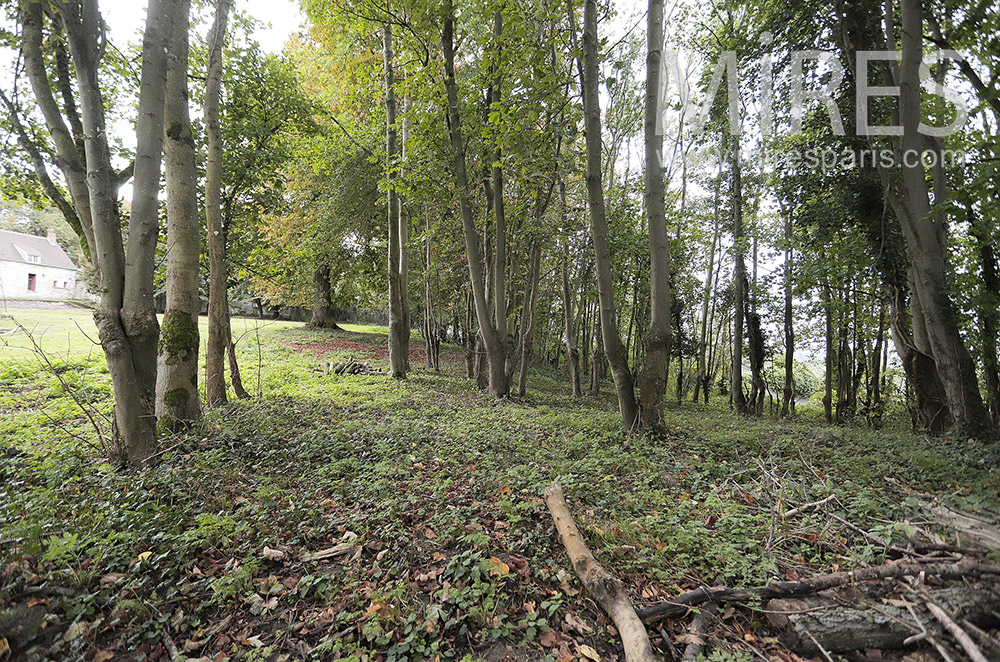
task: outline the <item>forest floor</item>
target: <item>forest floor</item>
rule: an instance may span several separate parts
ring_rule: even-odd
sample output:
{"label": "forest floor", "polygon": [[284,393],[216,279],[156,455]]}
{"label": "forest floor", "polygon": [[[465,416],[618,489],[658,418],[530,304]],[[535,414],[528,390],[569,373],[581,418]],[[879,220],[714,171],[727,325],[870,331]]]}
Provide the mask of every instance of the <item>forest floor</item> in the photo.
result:
{"label": "forest floor", "polygon": [[[558,480],[588,544],[605,567],[624,580],[634,604],[644,607],[722,577],[729,586],[759,586],[776,577],[791,579],[882,562],[912,537],[935,527],[924,506],[929,501],[994,519],[1000,508],[1000,454],[997,447],[890,430],[824,426],[807,410],[798,420],[737,420],[719,397],[710,405],[672,405],[665,434],[654,438],[623,433],[611,390],[575,401],[562,374],[542,369],[530,375],[528,397],[499,401],[478,392],[465,376],[461,349],[443,344],[441,372],[425,369],[421,339],[412,337],[411,378],[397,383],[383,374],[331,375],[325,364],[355,359],[385,369],[385,328],[348,326],[343,331],[315,331],[293,323],[237,321],[243,380],[254,398],[209,411],[194,430],[165,438],[156,469],[126,473],[109,464],[85,409],[106,433],[111,388],[102,355],[86,340],[87,316],[68,322],[53,311],[27,311],[14,315],[41,340],[49,359],[41,360],[21,331],[0,340],[0,659],[127,660],[485,659],[490,660],[622,660],[617,634],[574,575],[541,495]],[[706,637],[714,660],[797,659],[768,628],[759,602],[724,610]],[[651,630],[654,646],[683,648],[689,618],[680,616]],[[829,497],[825,503],[786,520],[782,511]],[[964,542],[942,530],[948,543]]]}

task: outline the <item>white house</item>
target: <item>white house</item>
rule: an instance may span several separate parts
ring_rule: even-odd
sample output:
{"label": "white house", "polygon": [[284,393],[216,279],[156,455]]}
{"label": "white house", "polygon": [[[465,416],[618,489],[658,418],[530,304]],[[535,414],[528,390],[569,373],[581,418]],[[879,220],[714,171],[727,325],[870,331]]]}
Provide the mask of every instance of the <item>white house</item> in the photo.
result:
{"label": "white house", "polygon": [[4,230],[0,230],[0,298],[74,299],[76,294],[77,268],[58,243],[54,230],[50,229],[47,237],[43,237]]}

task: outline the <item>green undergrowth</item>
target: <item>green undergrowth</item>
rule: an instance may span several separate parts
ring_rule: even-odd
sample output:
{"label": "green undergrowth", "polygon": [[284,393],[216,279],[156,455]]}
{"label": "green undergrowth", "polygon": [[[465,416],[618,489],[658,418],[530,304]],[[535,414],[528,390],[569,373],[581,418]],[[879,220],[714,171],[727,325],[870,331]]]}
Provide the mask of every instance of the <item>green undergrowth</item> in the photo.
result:
{"label": "green undergrowth", "polygon": [[[414,354],[414,374],[400,383],[382,375],[327,375],[317,364],[352,358],[383,368],[384,328],[333,331],[269,329],[258,346],[245,341],[240,347],[247,387],[259,396],[211,411],[194,429],[162,439],[163,451],[155,470],[123,473],[83,440],[95,436],[65,388],[109,416],[110,382],[96,359],[75,359],[63,365],[61,382],[46,368],[24,362],[2,366],[0,386],[4,448],[0,450],[0,535],[2,546],[0,624],[40,614],[25,650],[53,659],[156,659],[172,646],[189,658],[273,660],[308,659],[440,659],[488,658],[497,647],[518,649],[526,659],[580,655],[584,645],[610,657],[620,648],[598,608],[582,598],[541,496],[554,480],[562,484],[581,529],[598,558],[626,581],[637,603],[652,603],[717,577],[732,585],[759,585],[774,577],[882,561],[888,550],[873,539],[903,544],[921,518],[921,501],[933,497],[977,513],[998,509],[997,449],[891,431],[823,427],[811,421],[739,420],[717,405],[670,408],[666,431],[652,438],[622,432],[610,393],[574,402],[560,374],[533,373],[527,398],[498,401],[480,393],[463,377],[460,349],[445,345],[443,374],[423,370]],[[784,523],[778,512],[832,495],[829,505]],[[732,625],[749,633],[763,626],[751,609]],[[339,553],[314,562],[307,555],[339,545]],[[855,525],[867,537],[829,517],[830,513]]]}

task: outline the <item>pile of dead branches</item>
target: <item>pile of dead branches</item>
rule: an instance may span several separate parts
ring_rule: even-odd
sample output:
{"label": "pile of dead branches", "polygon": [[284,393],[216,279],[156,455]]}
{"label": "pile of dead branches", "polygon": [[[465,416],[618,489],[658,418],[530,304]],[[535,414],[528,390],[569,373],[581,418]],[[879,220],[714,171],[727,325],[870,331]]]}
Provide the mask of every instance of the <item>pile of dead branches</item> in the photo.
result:
{"label": "pile of dead branches", "polygon": [[[833,662],[834,654],[855,660],[888,659],[882,651],[929,649],[946,662],[1000,660],[1000,638],[989,630],[1000,627],[1000,566],[987,560],[988,545],[999,532],[988,520],[927,503],[925,507],[966,541],[966,545],[949,545],[934,540],[923,542],[913,539],[905,547],[880,540],[894,558],[887,563],[801,579],[771,582],[759,588],[737,588],[716,582],[635,611],[620,581],[596,562],[572,520],[560,487],[554,484],[546,492],[546,501],[575,570],[594,598],[615,620],[629,662],[660,659],[651,646],[657,643],[670,659],[692,661],[710,644],[726,637],[714,634],[725,629],[724,618],[716,615],[718,606],[726,606],[728,615],[743,607],[763,615],[776,636],[758,638],[772,644],[766,652],[753,646],[758,637],[745,635],[743,643],[763,659],[799,660],[798,655],[817,657]],[[834,501],[833,496],[793,508],[776,516],[786,520]],[[681,620],[693,615],[685,634],[671,635]],[[650,638],[650,632],[661,634],[659,640]],[[687,644],[679,651],[674,642]]]}
{"label": "pile of dead branches", "polygon": [[387,374],[380,370],[371,368],[368,362],[358,362],[351,358],[344,362],[337,363],[329,362],[322,363],[313,371],[319,373],[328,375],[332,374],[339,375],[378,374]]}

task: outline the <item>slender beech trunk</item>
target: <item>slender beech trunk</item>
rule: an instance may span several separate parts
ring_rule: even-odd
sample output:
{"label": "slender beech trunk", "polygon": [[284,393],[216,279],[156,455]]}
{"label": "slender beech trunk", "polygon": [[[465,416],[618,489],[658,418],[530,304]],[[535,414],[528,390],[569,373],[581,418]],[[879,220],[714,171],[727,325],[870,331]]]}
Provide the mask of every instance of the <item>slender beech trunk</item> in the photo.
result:
{"label": "slender beech trunk", "polygon": [[[403,196],[399,196],[399,282],[402,326],[401,349],[404,360],[404,370],[409,373],[410,367],[409,349],[412,323],[410,312],[409,289],[409,250],[411,217],[409,207]],[[407,157],[410,132],[410,118],[412,106],[412,98],[406,93],[403,99],[403,116],[401,124],[401,143],[400,147],[401,159],[401,167],[405,167]]]}
{"label": "slender beech trunk", "polygon": [[200,223],[197,195],[197,177],[195,148],[188,107],[188,45],[190,0],[177,0],[177,13],[173,24],[168,58],[166,103],[164,114],[165,136],[164,146],[167,199],[166,309],[163,318],[159,348],[156,413],[162,424],[170,427],[198,419],[200,415],[198,384],[199,327],[198,316],[200,311],[199,288]]}
{"label": "slender beech trunk", "polygon": [[206,354],[206,401],[209,406],[217,406],[227,402],[225,375],[226,352],[230,334],[228,313],[226,236],[221,207],[222,168],[223,148],[220,123],[220,105],[222,74],[222,50],[226,35],[231,0],[217,0],[215,18],[208,37],[209,55],[204,107],[207,139],[206,181],[205,198],[210,275],[208,320],[209,326]]}
{"label": "slender beech trunk", "polygon": [[[995,428],[980,394],[975,366],[960,333],[957,314],[951,296],[946,274],[947,230],[941,218],[932,218],[926,174],[921,159],[902,158],[901,173],[901,204],[895,205],[912,264],[915,288],[914,296],[919,299],[923,311],[934,363],[941,381],[957,436],[985,438],[992,436]],[[917,131],[921,119],[920,86],[920,68],[923,57],[923,17],[921,0],[901,0],[900,6],[902,49],[900,68],[900,120],[903,130],[900,146],[903,154],[922,154],[926,138]]]}
{"label": "slender beech trunk", "polygon": [[1000,423],[1000,362],[997,351],[998,334],[1000,330],[1000,272],[992,240],[983,220],[977,219],[971,206],[966,207],[969,223],[979,253],[982,284],[982,291],[977,313],[980,320],[983,368],[987,390],[987,396],[994,425]]}
{"label": "slender beech trunk", "polygon": [[525,397],[528,370],[533,354],[533,337],[535,332],[537,304],[539,289],[540,275],[541,241],[535,240],[531,253],[531,261],[529,281],[530,294],[522,321],[524,328],[522,336],[522,352],[518,382],[518,396]]}
{"label": "slender beech trunk", "polygon": [[[502,396],[508,395],[510,387],[510,372],[506,366],[513,352],[513,338],[509,330],[506,277],[507,263],[507,230],[503,172],[501,164],[502,156],[499,137],[497,137],[492,155],[492,186],[494,197],[495,231],[495,248],[493,269],[494,319],[497,347],[488,350],[489,354],[491,393]],[[491,87],[491,108],[500,109],[502,100],[502,69],[501,46],[503,35],[502,11],[497,10],[494,15],[494,40],[496,45],[493,81]]]}
{"label": "slender beech trunk", "polygon": [[731,384],[733,406],[738,415],[747,415],[749,411],[743,388],[743,355],[744,321],[746,293],[746,271],[743,253],[743,241],[744,237],[742,188],[739,137],[735,136],[736,143],[732,152],[732,188],[734,232],[734,285],[735,295],[732,344],[733,350]]}
{"label": "slender beech trunk", "polygon": [[440,370],[440,341],[439,328],[434,308],[435,298],[432,288],[432,280],[434,271],[433,260],[432,241],[433,237],[429,214],[425,219],[426,250],[425,255],[425,308],[424,315],[425,321],[424,330],[427,367],[436,370]]}
{"label": "slender beech trunk", "polygon": [[822,295],[825,317],[825,358],[824,391],[823,401],[826,424],[833,424],[833,374],[834,360],[833,337],[833,307],[832,294],[829,282],[824,281]]}
{"label": "slender beech trunk", "polygon": [[[28,74],[62,161],[66,160],[67,178],[81,221],[87,213],[92,224],[91,256],[99,275],[101,300],[94,315],[99,337],[107,359],[114,393],[116,437],[121,438],[124,458],[132,467],[147,464],[156,451],[155,391],[159,329],[153,306],[153,277],[158,229],[157,198],[161,170],[168,42],[175,4],[161,0],[150,0],[143,44],[138,112],[136,122],[136,153],[127,247],[123,245],[117,198],[119,182],[111,166],[103,96],[99,84],[99,64],[105,28],[95,0],[58,6],[76,73],[80,111],[78,122],[84,141],[83,159],[56,106],[46,111],[47,101],[54,102],[41,54],[43,12],[40,2],[26,2],[22,7],[22,35],[26,49],[26,66],[33,70]],[[78,169],[85,162],[88,204],[78,204]]]}
{"label": "slender beech trunk", "polygon": [[[451,145],[452,170],[456,180],[471,284],[480,334],[489,366],[489,390],[496,397],[505,397],[509,392],[504,353],[506,337],[501,337],[495,326],[486,293],[478,235],[476,230],[465,159],[464,145],[454,61],[454,0],[445,0],[442,36],[442,48],[445,72],[445,85],[448,105],[447,110],[447,124]],[[506,305],[494,307],[498,317],[502,314],[506,322]],[[504,271],[495,267],[500,263],[498,259],[494,264],[494,271]]]}
{"label": "slender beech trunk", "polygon": [[886,328],[885,301],[879,301],[875,304],[879,306],[878,330],[874,349],[870,360],[871,370],[870,388],[871,392],[868,418],[870,426],[876,429],[881,428],[883,410],[881,381],[882,377],[881,367]]}
{"label": "slender beech trunk", "polygon": [[468,379],[474,379],[476,376],[476,362],[477,336],[472,333],[473,325],[473,317],[474,313],[473,308],[472,295],[467,292],[465,298],[465,332],[463,337],[465,350],[466,373]]}
{"label": "slender beech trunk", "polygon": [[386,133],[387,161],[386,165],[388,197],[388,273],[389,295],[389,332],[388,337],[390,372],[393,378],[403,380],[406,376],[406,355],[404,351],[404,330],[401,277],[400,270],[401,262],[400,239],[400,203],[396,189],[398,161],[397,144],[395,83],[391,24],[386,23],[383,28],[385,81]]}
{"label": "slender beech trunk", "polygon": [[650,301],[651,311],[649,331],[646,344],[646,360],[640,380],[642,422],[644,426],[656,428],[663,426],[663,406],[670,355],[671,336],[670,249],[664,206],[664,185],[661,160],[663,139],[658,127],[660,112],[660,84],[663,38],[663,0],[649,0],[647,16],[647,49],[644,130],[645,150],[645,203],[648,228],[650,259]]}
{"label": "slender beech trunk", "polygon": [[[584,109],[587,158],[586,176],[590,214],[591,234],[595,252],[600,312],[600,325],[604,350],[612,371],[623,425],[627,430],[633,430],[640,422],[632,375],[618,329],[614,296],[612,266],[610,253],[601,166],[602,148],[601,112],[599,101],[599,38],[597,26],[597,0],[586,0],[583,42],[583,65],[580,78]],[[569,3],[570,29],[575,41],[576,28],[572,3]],[[599,366],[595,359],[595,373]]]}
{"label": "slender beech trunk", "polygon": [[[567,359],[573,391],[574,398],[582,397],[580,374],[579,355],[575,334],[573,310],[573,301],[570,290],[569,277],[569,246],[568,241],[564,245],[564,251],[561,270],[562,274],[562,293],[564,316],[564,335]],[[560,179],[560,189],[561,213],[564,219],[563,227],[565,227],[565,210],[566,206],[564,182]]]}
{"label": "slender beech trunk", "polygon": [[[90,252],[98,279],[100,279],[100,256],[95,255],[96,250],[94,220],[91,210],[91,194],[88,181],[89,153],[82,141],[88,128],[74,106],[65,119],[53,93],[53,85],[46,69],[46,60],[43,50],[43,13],[41,1],[22,2],[19,18],[21,25],[21,48],[25,71],[32,88],[33,95],[59,158],[57,164],[65,182],[74,213],[67,216],[72,221],[74,214],[80,223],[76,229],[83,243]],[[67,32],[79,33],[81,29],[73,29],[79,24],[84,31],[89,30],[88,19],[97,9],[88,7],[88,11],[73,21],[67,22]],[[70,38],[70,50],[76,67],[81,66],[73,52],[72,39],[86,39],[96,35],[81,34]],[[37,173],[46,172],[42,155],[39,153],[33,157]],[[77,68],[77,79],[90,74],[85,68],[83,73]],[[81,89],[80,107],[91,101],[83,98]],[[69,75],[59,82],[69,87]],[[22,144],[32,144],[25,132]],[[50,181],[50,192],[56,193],[55,184]],[[88,60],[89,66],[96,67],[98,62]],[[11,119],[17,119],[17,115],[11,111]],[[97,49],[96,42],[88,48]]]}
{"label": "slender beech trunk", "polygon": [[785,352],[784,387],[782,397],[781,416],[786,418],[794,414],[794,338],[793,315],[793,292],[794,284],[792,268],[792,224],[791,213],[786,211],[784,229],[785,238],[784,261],[784,330]]}

